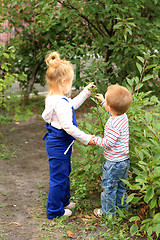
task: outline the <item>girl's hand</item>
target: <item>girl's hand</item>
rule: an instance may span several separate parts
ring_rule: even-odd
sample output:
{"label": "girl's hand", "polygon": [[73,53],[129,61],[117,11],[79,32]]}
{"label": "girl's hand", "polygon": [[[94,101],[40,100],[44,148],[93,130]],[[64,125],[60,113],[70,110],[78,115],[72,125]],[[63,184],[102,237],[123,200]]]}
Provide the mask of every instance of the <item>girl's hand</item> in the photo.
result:
{"label": "girl's hand", "polygon": [[102,94],[96,94],[95,98],[97,98],[102,104],[103,100],[104,102],[105,100]]}
{"label": "girl's hand", "polygon": [[97,88],[94,84],[94,82],[89,83],[85,88],[89,91],[92,92],[93,88],[96,89]]}

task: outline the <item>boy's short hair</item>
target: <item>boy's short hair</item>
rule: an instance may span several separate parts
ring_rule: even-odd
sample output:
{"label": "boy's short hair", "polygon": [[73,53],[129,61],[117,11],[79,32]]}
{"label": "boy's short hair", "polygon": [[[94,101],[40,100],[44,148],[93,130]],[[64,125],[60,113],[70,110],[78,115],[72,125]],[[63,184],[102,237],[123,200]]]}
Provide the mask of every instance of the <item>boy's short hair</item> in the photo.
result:
{"label": "boy's short hair", "polygon": [[119,114],[122,114],[126,112],[130,106],[132,101],[132,96],[129,90],[125,87],[117,85],[112,85],[107,88],[106,96],[105,96],[107,104],[112,108],[113,108],[114,111]]}

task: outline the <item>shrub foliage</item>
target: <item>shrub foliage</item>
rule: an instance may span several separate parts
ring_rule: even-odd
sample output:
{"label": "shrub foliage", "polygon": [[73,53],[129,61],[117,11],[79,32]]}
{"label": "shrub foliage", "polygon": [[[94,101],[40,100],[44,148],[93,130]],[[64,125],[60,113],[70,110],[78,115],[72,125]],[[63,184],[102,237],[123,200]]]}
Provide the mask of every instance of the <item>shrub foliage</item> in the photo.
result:
{"label": "shrub foliage", "polygon": [[[159,211],[160,207],[160,147],[159,143],[160,139],[160,131],[159,116],[160,102],[157,97],[153,95],[151,91],[147,92],[140,92],[140,88],[143,87],[143,81],[148,78],[152,81],[153,75],[151,77],[142,73],[143,65],[139,70],[141,76],[130,79],[126,79],[123,83],[123,85],[128,87],[133,94],[133,102],[127,114],[129,118],[130,130],[130,158],[131,164],[129,177],[128,181],[125,181],[129,191],[129,195],[127,201],[131,204],[131,208],[137,208],[136,214],[127,220],[131,223],[130,232],[132,236],[138,232],[142,232],[150,237],[151,236],[159,237],[160,233],[160,215]],[[74,175],[77,179],[77,181],[88,183],[88,187],[93,181],[95,187],[95,182],[100,183],[101,173],[101,168],[104,161],[103,152],[103,148],[99,148],[96,146],[84,146],[78,143],[74,143],[81,156],[81,162],[74,161]],[[91,99],[98,105],[95,107],[91,107],[91,112],[85,115],[85,120],[80,122],[80,127],[87,133],[91,133],[95,135],[103,136],[104,126],[107,120],[108,115],[106,112],[94,98]],[[139,69],[140,62],[136,65]],[[87,190],[86,184],[85,186]]]}

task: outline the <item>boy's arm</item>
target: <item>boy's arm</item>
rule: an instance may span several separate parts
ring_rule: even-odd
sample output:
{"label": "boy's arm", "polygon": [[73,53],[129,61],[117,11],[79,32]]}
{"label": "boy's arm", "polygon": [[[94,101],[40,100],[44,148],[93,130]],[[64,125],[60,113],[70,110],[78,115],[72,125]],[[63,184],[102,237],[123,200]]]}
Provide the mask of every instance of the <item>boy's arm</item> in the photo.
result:
{"label": "boy's arm", "polygon": [[118,138],[119,138],[120,134],[117,130],[109,128],[108,129],[104,137],[103,138],[99,137],[97,137],[93,138],[93,140],[97,146],[102,147],[105,149],[106,148],[108,149],[109,147],[109,149],[115,145]]}
{"label": "boy's arm", "polygon": [[95,135],[92,135],[92,136],[88,144],[89,145],[95,145],[95,143],[93,139],[94,139]]}
{"label": "boy's arm", "polygon": [[101,105],[105,103],[105,99],[102,94],[96,94],[95,98],[97,98],[101,103]]}
{"label": "boy's arm", "polygon": [[102,94],[96,94],[95,98],[96,98],[101,102],[101,106],[109,113],[109,109],[108,108],[106,103],[105,105],[105,99]]}

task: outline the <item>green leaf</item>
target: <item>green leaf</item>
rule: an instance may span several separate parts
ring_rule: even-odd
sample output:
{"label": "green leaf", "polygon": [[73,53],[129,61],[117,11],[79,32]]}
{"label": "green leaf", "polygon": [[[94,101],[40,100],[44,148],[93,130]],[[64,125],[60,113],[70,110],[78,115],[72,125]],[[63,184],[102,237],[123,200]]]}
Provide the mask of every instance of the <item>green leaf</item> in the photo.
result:
{"label": "green leaf", "polygon": [[[155,145],[156,148],[157,146],[157,149],[160,149],[159,141],[156,141],[152,139],[149,140]],[[158,153],[157,156],[156,154],[154,158],[155,160],[156,156],[158,157]],[[158,160],[158,158],[156,159]],[[158,135],[158,134],[157,133],[157,135]],[[157,140],[158,140],[158,139],[157,138]],[[159,154],[160,154],[160,153],[159,152]]]}
{"label": "green leaf", "polygon": [[135,182],[139,182],[141,184],[146,182],[145,178],[140,175],[138,176],[137,176],[135,180],[137,181]]}
{"label": "green leaf", "polygon": [[133,79],[126,78],[127,81],[130,86],[134,85],[133,84]]}
{"label": "green leaf", "polygon": [[154,103],[158,103],[158,98],[156,96],[152,96],[150,99],[150,101]]}
{"label": "green leaf", "polygon": [[149,74],[145,76],[142,80],[142,82],[144,82],[154,77],[153,76],[152,74]]}
{"label": "green leaf", "polygon": [[154,216],[153,221],[154,223],[158,223],[159,225],[160,221],[160,213],[158,213]]}
{"label": "green leaf", "polygon": [[157,197],[155,195],[153,198],[149,203],[150,210],[151,209],[152,209],[156,207],[157,201]]}
{"label": "green leaf", "polygon": [[147,203],[153,198],[154,194],[154,187],[153,186],[149,186],[146,192],[146,194],[144,198],[144,201]]}
{"label": "green leaf", "polygon": [[141,170],[140,172],[137,168],[132,167],[134,168],[132,168],[135,174],[137,175],[141,174]]}
{"label": "green leaf", "polygon": [[[158,175],[155,175],[151,177],[150,176],[150,180],[155,181],[153,182],[158,181],[159,182],[160,176],[160,174],[156,174]],[[160,183],[159,183],[159,184],[160,184]]]}
{"label": "green leaf", "polygon": [[129,182],[128,180],[123,179],[122,181],[127,185],[130,187],[132,187],[132,186]]}
{"label": "green leaf", "polygon": [[142,224],[144,224],[148,223],[152,221],[152,219],[148,219],[150,218],[144,220],[143,219]]}
{"label": "green leaf", "polygon": [[133,224],[130,229],[130,233],[132,236],[138,231],[138,227],[137,224]]}
{"label": "green leaf", "polygon": [[139,77],[136,76],[134,79],[136,83],[137,84],[138,84],[140,80],[139,81]]}
{"label": "green leaf", "polygon": [[142,57],[138,56],[137,55],[138,60],[139,60],[143,63],[144,63],[144,59]]}
{"label": "green leaf", "polygon": [[150,235],[151,237],[151,235],[153,231],[153,227],[151,226],[150,225],[147,231],[149,237]]}
{"label": "green leaf", "polygon": [[135,193],[131,193],[133,194],[130,194],[127,198],[126,202],[128,203],[132,201],[135,195]]}
{"label": "green leaf", "polygon": [[146,69],[148,69],[153,68],[157,66],[156,64],[153,64],[146,67]]}
{"label": "green leaf", "polygon": [[121,23],[123,22],[118,22],[120,23],[115,24],[113,28],[114,30],[117,29],[121,29],[123,24]]}
{"label": "green leaf", "polygon": [[[147,163],[143,161],[139,161],[138,163],[139,167],[141,165],[147,166],[148,164]],[[143,151],[144,151],[144,150],[143,149]]]}
{"label": "green leaf", "polygon": [[134,216],[130,218],[129,221],[130,222],[135,221],[139,221],[140,219],[140,217],[138,216]]}
{"label": "green leaf", "polygon": [[160,234],[160,224],[156,224],[156,226],[154,223],[153,227],[153,231],[155,231],[158,239],[159,236]]}
{"label": "green leaf", "polygon": [[84,166],[84,168],[87,172],[90,168],[92,166],[89,164],[88,164]]}
{"label": "green leaf", "polygon": [[143,196],[139,197],[134,197],[132,201],[133,204],[136,204],[139,200],[143,198]]}
{"label": "green leaf", "polygon": [[140,74],[142,73],[142,66],[138,63],[136,63],[136,65],[138,69]]}
{"label": "green leaf", "polygon": [[160,175],[160,165],[159,167],[155,167],[154,172],[153,170],[154,175]]}
{"label": "green leaf", "polygon": [[150,123],[152,120],[152,114],[151,114],[148,112],[146,112],[145,115],[145,117],[148,123]]}
{"label": "green leaf", "polygon": [[144,86],[143,85],[142,83],[140,84],[139,84],[135,87],[135,91],[136,91]]}
{"label": "green leaf", "polygon": [[132,36],[132,32],[130,28],[127,28],[127,32]]}
{"label": "green leaf", "polygon": [[4,56],[8,59],[9,59],[9,55],[7,53],[3,53]]}
{"label": "green leaf", "polygon": [[141,162],[144,158],[143,152],[139,150],[138,153],[139,156],[141,160]]}
{"label": "green leaf", "polygon": [[155,160],[159,160],[160,158],[160,152],[158,153],[154,156],[154,158]]}

